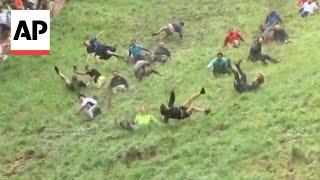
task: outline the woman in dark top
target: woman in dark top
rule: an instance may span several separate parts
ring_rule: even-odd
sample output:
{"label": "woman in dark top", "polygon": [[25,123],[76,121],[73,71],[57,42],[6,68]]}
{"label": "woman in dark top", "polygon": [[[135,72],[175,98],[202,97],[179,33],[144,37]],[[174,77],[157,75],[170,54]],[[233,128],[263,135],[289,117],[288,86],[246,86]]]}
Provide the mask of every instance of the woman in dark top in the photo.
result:
{"label": "woman in dark top", "polygon": [[246,75],[242,70],[240,66],[241,61],[240,59],[239,63],[235,64],[236,70],[232,69],[232,71],[234,75],[234,87],[237,92],[241,93],[247,91],[253,91],[259,88],[262,83],[263,85],[265,79],[263,74],[259,73],[254,76],[252,80],[251,85],[247,83],[247,80]]}
{"label": "woman in dark top", "polygon": [[95,69],[91,68],[87,65],[85,67],[85,72],[78,72],[76,66],[74,66],[75,73],[79,75],[86,75],[90,76],[90,77],[94,83],[95,86],[99,88],[106,83],[106,77],[101,75],[101,73]]}
{"label": "woman in dark top", "polygon": [[160,108],[160,112],[164,117],[164,122],[167,123],[169,119],[170,118],[175,119],[179,119],[179,120],[187,118],[191,116],[193,112],[204,112],[206,115],[210,113],[211,109],[210,108],[204,109],[206,108],[201,108],[197,107],[192,104],[194,100],[198,98],[202,95],[205,94],[205,90],[203,87],[200,92],[190,97],[184,104],[185,105],[179,106],[180,107],[174,105],[175,99],[175,95],[174,91],[171,92],[170,99],[168,105],[162,104],[161,104]]}

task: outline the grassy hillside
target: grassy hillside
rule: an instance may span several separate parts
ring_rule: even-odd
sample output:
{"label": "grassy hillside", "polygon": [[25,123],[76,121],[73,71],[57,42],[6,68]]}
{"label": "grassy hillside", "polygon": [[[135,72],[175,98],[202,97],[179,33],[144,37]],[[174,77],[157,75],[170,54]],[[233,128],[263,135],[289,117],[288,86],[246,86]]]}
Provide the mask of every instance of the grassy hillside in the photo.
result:
{"label": "grassy hillside", "polygon": [[[251,41],[258,32],[258,26],[262,23],[270,5],[269,0],[221,0],[142,0],[138,1],[124,0],[78,0],[69,2],[58,17],[52,21],[52,55],[48,57],[11,57],[11,61],[0,64],[0,81],[1,85],[0,102],[0,179],[189,179],[320,179],[320,118],[319,67],[320,15],[304,19],[298,17],[293,2],[271,0],[282,15],[285,26],[293,39],[293,43],[281,46],[273,44],[264,47],[264,51],[280,60],[279,64],[262,65],[258,63],[244,62],[243,67],[250,77],[256,72],[264,72],[267,76],[267,83],[258,92],[239,94],[233,90],[232,77],[213,78],[205,68],[210,59],[221,49],[224,35],[229,27],[233,26],[241,30],[246,42],[240,49],[222,49],[223,53],[234,60],[247,57]],[[102,115],[93,122],[88,122],[84,116],[76,116],[79,105],[75,95],[65,89],[63,82],[54,74],[53,66],[57,65],[70,77],[73,65],[84,66],[85,50],[81,45],[84,39],[94,35],[101,30],[105,31],[101,38],[105,43],[117,45],[120,54],[126,54],[128,45],[132,38],[137,38],[147,47],[152,48],[157,44],[151,33],[168,22],[181,19],[185,21],[185,37],[182,41],[177,37],[172,38],[166,42],[173,53],[173,60],[163,65],[155,65],[164,76],[151,76],[140,83],[135,79],[130,65],[114,58],[107,62],[96,63],[92,61],[89,63],[109,77],[113,68],[118,68],[129,81],[130,89],[127,93],[114,97],[112,108],[106,105],[107,90],[87,89],[86,94],[97,96],[103,109]],[[114,127],[113,120],[116,114],[124,116],[134,115],[142,104],[147,104],[154,115],[160,120],[158,109],[161,102],[166,102],[171,89],[175,89],[177,96],[176,103],[180,103],[203,86],[207,88],[207,94],[194,104],[212,107],[214,112],[208,116],[197,114],[185,121],[172,121],[167,125],[147,127],[130,134]]]}

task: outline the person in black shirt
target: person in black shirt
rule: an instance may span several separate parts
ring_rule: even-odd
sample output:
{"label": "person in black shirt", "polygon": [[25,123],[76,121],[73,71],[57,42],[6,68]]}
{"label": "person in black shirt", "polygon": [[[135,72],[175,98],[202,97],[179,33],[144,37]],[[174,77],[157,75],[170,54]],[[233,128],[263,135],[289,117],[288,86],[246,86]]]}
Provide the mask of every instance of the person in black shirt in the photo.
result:
{"label": "person in black shirt", "polygon": [[166,48],[163,42],[160,42],[154,53],[152,59],[154,60],[152,61],[157,61],[164,62],[169,59],[171,58],[171,54],[167,47]]}
{"label": "person in black shirt", "polygon": [[88,61],[91,55],[94,54],[96,60],[98,61],[103,60],[107,60],[111,58],[113,56],[117,57],[121,57],[121,56],[116,54],[116,48],[108,45],[104,45],[101,41],[98,40],[98,36],[99,36],[104,32],[102,31],[93,38],[92,38],[88,40],[84,41],[84,46],[86,46],[88,55],[86,61]]}
{"label": "person in black shirt", "polygon": [[242,70],[240,66],[241,62],[241,59],[239,62],[235,64],[236,70],[232,69],[232,71],[234,75],[234,87],[237,92],[241,93],[247,91],[252,91],[257,90],[260,86],[260,85],[264,83],[264,79],[265,79],[263,74],[259,73],[254,76],[250,86],[247,82],[247,78],[246,75]]}
{"label": "person in black shirt", "polygon": [[80,91],[81,88],[85,88],[87,86],[85,82],[84,84],[84,81],[80,80],[78,80],[77,76],[74,70],[74,74],[72,76],[71,80],[67,79],[69,78],[66,78],[64,74],[60,72],[59,68],[55,66],[54,68],[56,73],[60,76],[61,79],[65,81],[66,85],[67,88],[72,91]]}
{"label": "person in black shirt", "polygon": [[210,108],[204,109],[206,108],[201,108],[194,106],[193,105],[193,101],[198,98],[202,95],[205,94],[205,90],[203,87],[200,92],[190,97],[184,104],[184,105],[178,107],[174,105],[175,99],[175,92],[173,91],[171,92],[170,99],[168,105],[162,104],[161,104],[160,108],[160,112],[164,117],[164,122],[167,123],[169,119],[169,118],[181,120],[187,118],[191,116],[193,112],[204,112],[206,115],[210,113],[211,109]]}
{"label": "person in black shirt", "polygon": [[268,55],[262,54],[262,43],[264,40],[265,39],[261,36],[257,38],[256,38],[253,43],[250,49],[249,59],[254,62],[259,60],[263,62],[265,64],[267,64],[267,60],[268,61],[275,63],[278,62],[270,56]]}
{"label": "person in black shirt", "polygon": [[115,94],[119,92],[123,92],[128,88],[128,84],[126,80],[126,79],[121,76],[120,75],[118,70],[114,70],[112,71],[113,75],[113,79],[112,77],[109,87],[112,91]]}
{"label": "person in black shirt", "polygon": [[166,38],[174,34],[174,33],[178,33],[181,40],[183,38],[182,29],[184,26],[184,22],[182,21],[176,21],[171,23],[166,26],[160,28],[157,32],[152,34],[152,36],[155,36],[161,33],[161,32],[165,32],[166,36],[160,39],[162,39]]}
{"label": "person in black shirt", "polygon": [[76,66],[74,66],[75,72],[76,74],[81,75],[86,75],[90,76],[90,77],[92,80],[95,86],[98,88],[102,87],[106,82],[106,77],[101,75],[101,73],[95,69],[89,67],[89,65],[86,65],[85,68],[85,72],[78,72]]}

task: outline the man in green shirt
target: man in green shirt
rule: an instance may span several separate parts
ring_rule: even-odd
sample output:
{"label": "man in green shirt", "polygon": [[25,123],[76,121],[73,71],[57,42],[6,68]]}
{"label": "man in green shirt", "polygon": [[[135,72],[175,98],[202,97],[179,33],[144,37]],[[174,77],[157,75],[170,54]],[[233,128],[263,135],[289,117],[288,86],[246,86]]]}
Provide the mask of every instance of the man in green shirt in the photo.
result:
{"label": "man in green shirt", "polygon": [[220,74],[231,74],[232,71],[231,70],[230,60],[225,57],[224,57],[222,53],[218,53],[217,56],[218,57],[213,58],[208,65],[207,68],[213,68],[213,74],[215,77]]}

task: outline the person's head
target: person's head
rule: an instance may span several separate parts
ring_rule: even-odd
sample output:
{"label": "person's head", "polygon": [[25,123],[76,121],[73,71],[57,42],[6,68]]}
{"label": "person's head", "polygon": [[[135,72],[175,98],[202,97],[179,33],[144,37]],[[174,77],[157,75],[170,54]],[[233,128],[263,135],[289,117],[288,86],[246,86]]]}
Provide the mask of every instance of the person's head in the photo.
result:
{"label": "person's head", "polygon": [[158,47],[163,48],[165,46],[164,43],[165,42],[160,42],[158,45]]}
{"label": "person's head", "polygon": [[184,22],[182,21],[180,21],[181,26],[184,26]]}
{"label": "person's head", "polygon": [[313,0],[309,0],[307,1],[308,3],[309,4],[313,3]]}
{"label": "person's head", "polygon": [[148,108],[144,105],[143,104],[140,108],[140,112],[143,116],[144,115],[148,114]]}
{"label": "person's head", "polygon": [[232,32],[236,29],[234,27],[230,27],[229,30],[229,32]]}
{"label": "person's head", "polygon": [[79,93],[78,96],[79,100],[81,101],[85,98],[87,97],[83,94]]}
{"label": "person's head", "polygon": [[223,55],[220,51],[218,54],[217,52],[217,59],[220,60],[222,59]]}
{"label": "person's head", "polygon": [[85,41],[84,42],[84,46],[89,47],[90,47],[90,42],[91,41],[87,40]]}
{"label": "person's head", "polygon": [[90,71],[90,66],[88,65],[86,65],[84,69],[85,69],[86,72]]}
{"label": "person's head", "polygon": [[117,70],[113,70],[112,73],[114,77],[118,77],[119,75],[119,71]]}
{"label": "person's head", "polygon": [[260,85],[264,83],[265,79],[264,75],[262,73],[258,73],[253,77],[252,82],[254,84],[259,84]]}
{"label": "person's head", "polygon": [[258,42],[261,43],[264,41],[264,37],[263,36],[259,36],[258,38]]}
{"label": "person's head", "polygon": [[168,111],[168,108],[165,104],[161,104],[160,109],[161,116],[162,115],[166,115]]}
{"label": "person's head", "polygon": [[137,42],[137,40],[135,38],[131,40],[131,44],[136,44]]}

